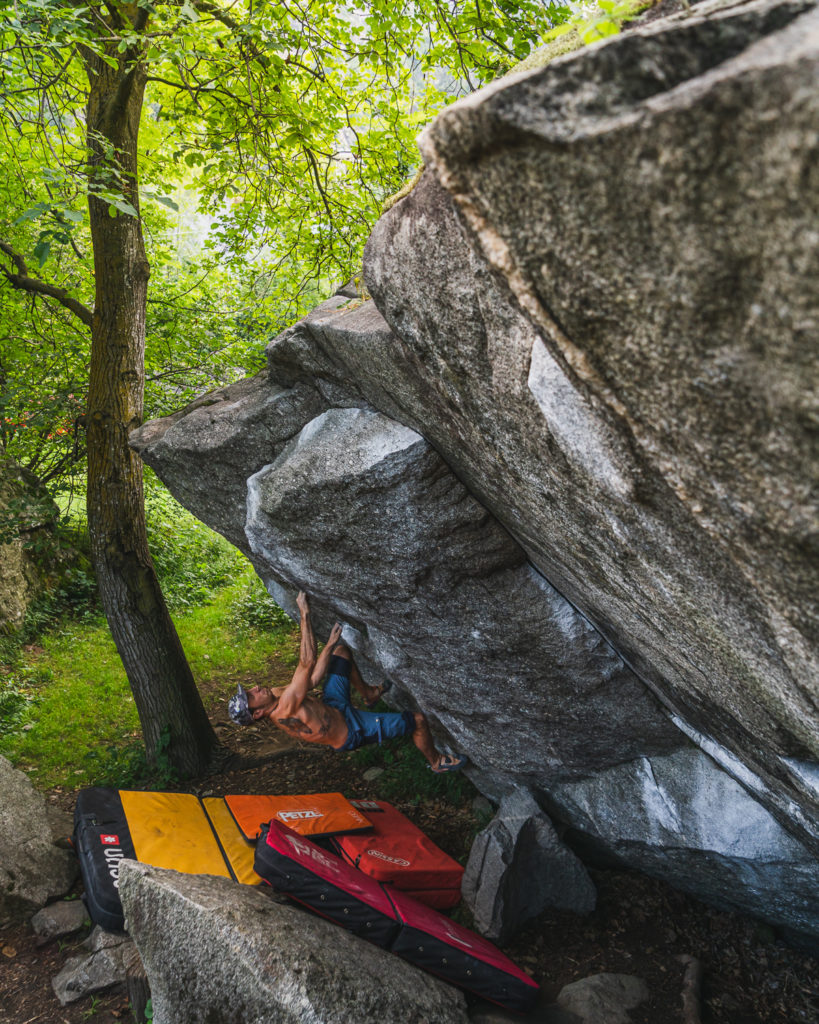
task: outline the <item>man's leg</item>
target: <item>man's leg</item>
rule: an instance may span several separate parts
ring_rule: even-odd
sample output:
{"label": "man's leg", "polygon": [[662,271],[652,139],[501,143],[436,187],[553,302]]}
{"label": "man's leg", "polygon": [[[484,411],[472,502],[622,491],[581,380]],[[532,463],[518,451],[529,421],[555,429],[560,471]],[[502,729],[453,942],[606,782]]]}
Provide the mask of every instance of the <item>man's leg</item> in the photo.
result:
{"label": "man's leg", "polygon": [[415,728],[411,735],[413,742],[428,762],[430,768],[437,773],[456,771],[463,767],[468,762],[466,756],[457,754],[443,755],[439,753],[434,744],[427,720],[424,714],[417,711],[414,715],[415,723]]}
{"label": "man's leg", "polygon": [[426,717],[420,712],[414,713],[415,724],[415,728],[411,735],[413,742],[428,762],[432,768],[437,768],[442,757],[435,747]]}
{"label": "man's leg", "polygon": [[383,687],[370,686],[362,678],[349,648],[342,641],[334,645],[332,649],[332,655],[348,661],[350,666],[350,682],[355,689],[362,697],[366,703],[371,704],[378,700],[384,691]]}

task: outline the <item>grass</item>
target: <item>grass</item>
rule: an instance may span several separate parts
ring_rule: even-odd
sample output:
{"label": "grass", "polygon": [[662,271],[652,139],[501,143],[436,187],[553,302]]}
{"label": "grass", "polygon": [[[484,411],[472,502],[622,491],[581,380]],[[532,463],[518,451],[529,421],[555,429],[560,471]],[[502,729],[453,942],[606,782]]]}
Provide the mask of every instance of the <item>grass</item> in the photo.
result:
{"label": "grass", "polygon": [[[42,634],[37,645],[24,652],[11,674],[0,681],[0,753],[30,774],[37,787],[133,784],[145,771],[140,729],[136,710],[119,657],[103,620],[92,623],[66,621]],[[212,593],[208,601],[174,616],[179,634],[207,708],[229,688],[231,679],[260,675],[274,658],[290,666],[297,652],[293,623],[273,606],[251,569],[246,567],[235,582]],[[251,621],[250,608],[262,625]]]}
{"label": "grass", "polygon": [[443,800],[452,804],[461,804],[476,794],[476,790],[465,776],[459,773],[436,774],[428,770],[427,762],[418,750],[410,742],[399,746],[373,744],[360,748],[350,755],[362,768],[379,767],[384,771],[378,779],[379,794],[384,800],[406,802],[416,806],[424,800]]}
{"label": "grass", "polygon": [[[123,787],[153,778],[147,769],[136,708],[118,655],[95,598],[95,581],[80,557],[76,568],[57,592],[42,595],[41,603],[28,614],[26,627],[0,647],[0,753],[24,770],[40,788],[75,788],[91,784]],[[207,711],[211,711],[236,683],[271,675],[271,666],[288,676],[297,658],[298,643],[295,626],[270,598],[245,558],[223,538],[209,529],[178,504],[150,473],[146,473],[146,512],[150,548],[162,587]],[[80,553],[88,548],[83,495],[59,495],[66,533]]]}

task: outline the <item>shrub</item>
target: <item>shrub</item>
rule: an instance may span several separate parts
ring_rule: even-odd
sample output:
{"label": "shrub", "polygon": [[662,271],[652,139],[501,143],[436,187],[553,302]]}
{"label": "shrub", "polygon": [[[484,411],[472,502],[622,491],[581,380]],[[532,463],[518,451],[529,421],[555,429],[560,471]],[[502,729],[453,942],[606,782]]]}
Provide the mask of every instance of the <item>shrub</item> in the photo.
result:
{"label": "shrub", "polygon": [[0,732],[4,735],[10,735],[18,731],[27,720],[29,710],[36,700],[35,696],[32,692],[22,681],[15,677],[9,677],[0,683]]}
{"label": "shrub", "polygon": [[229,617],[230,624],[240,636],[254,630],[271,632],[282,627],[292,627],[292,622],[290,618],[269,595],[259,577],[251,571],[243,588],[238,591],[230,606]]}
{"label": "shrub", "polygon": [[158,484],[152,483],[146,490],[145,506],[149,548],[166,601],[172,610],[184,610],[206,602],[212,598],[214,592],[232,582],[245,570],[246,561],[239,551],[223,538],[198,521]]}

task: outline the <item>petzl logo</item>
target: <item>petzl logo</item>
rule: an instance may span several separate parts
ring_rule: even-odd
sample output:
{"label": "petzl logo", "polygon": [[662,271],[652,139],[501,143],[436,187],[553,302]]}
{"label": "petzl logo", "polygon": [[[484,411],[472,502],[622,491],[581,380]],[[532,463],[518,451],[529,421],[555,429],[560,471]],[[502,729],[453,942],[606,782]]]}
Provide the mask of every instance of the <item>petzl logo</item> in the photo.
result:
{"label": "petzl logo", "polygon": [[406,867],[410,866],[410,862],[404,859],[391,856],[384,853],[378,850],[372,849],[368,849],[366,854],[398,866],[402,866]]}
{"label": "petzl logo", "polygon": [[313,819],[323,817],[321,813],[314,810],[296,810],[292,811],[282,811],[278,812],[277,817],[284,822],[295,820]]}
{"label": "petzl logo", "polygon": [[117,835],[109,834],[100,834],[100,840],[103,845],[115,846],[119,846],[119,838]]}
{"label": "petzl logo", "polygon": [[303,840],[294,833],[285,837],[286,839],[295,850],[304,856],[309,857],[321,864],[335,873],[337,873],[337,868],[335,863],[318,848]]}

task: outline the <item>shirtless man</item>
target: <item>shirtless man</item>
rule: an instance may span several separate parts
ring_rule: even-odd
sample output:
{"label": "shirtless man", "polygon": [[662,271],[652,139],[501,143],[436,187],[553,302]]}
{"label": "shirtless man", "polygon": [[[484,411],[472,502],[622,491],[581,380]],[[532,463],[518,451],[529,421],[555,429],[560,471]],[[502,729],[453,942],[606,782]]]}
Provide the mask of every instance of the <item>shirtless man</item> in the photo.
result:
{"label": "shirtless man", "polygon": [[[468,759],[460,755],[442,755],[435,748],[426,718],[422,713],[403,712],[385,714],[359,710],[351,704],[350,683],[369,707],[373,707],[390,686],[372,687],[364,682],[348,648],[341,640],[342,628],[337,622],[333,627],[326,645],[318,656],[307,596],[302,591],[297,598],[301,632],[299,662],[290,684],[282,689],[259,686],[246,690],[240,685],[228,705],[231,720],[239,724],[248,725],[257,720],[266,719],[293,737],[308,742],[328,745],[339,751],[353,750],[366,744],[409,735],[435,773],[458,771]],[[318,685],[327,675],[321,701],[307,694]]]}

